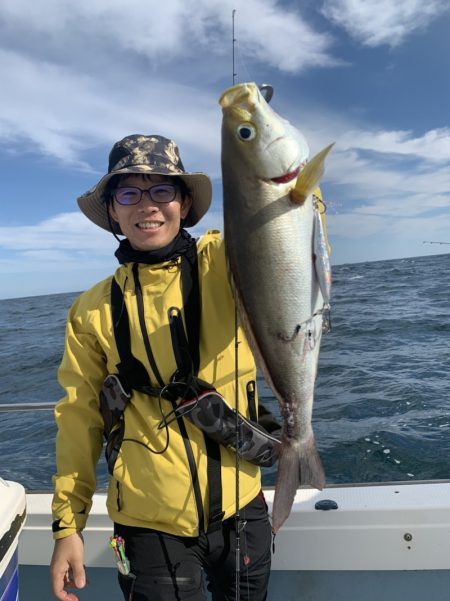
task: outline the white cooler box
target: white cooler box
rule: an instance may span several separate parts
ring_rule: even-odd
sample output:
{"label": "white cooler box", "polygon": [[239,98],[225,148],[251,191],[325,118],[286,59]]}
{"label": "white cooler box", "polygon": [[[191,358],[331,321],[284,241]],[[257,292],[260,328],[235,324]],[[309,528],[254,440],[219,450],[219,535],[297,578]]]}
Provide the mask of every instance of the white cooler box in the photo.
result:
{"label": "white cooler box", "polygon": [[19,534],[23,527],[26,516],[26,497],[24,488],[19,484],[10,481],[6,481],[0,478],[0,601],[17,601],[19,597],[18,586],[18,542]]}

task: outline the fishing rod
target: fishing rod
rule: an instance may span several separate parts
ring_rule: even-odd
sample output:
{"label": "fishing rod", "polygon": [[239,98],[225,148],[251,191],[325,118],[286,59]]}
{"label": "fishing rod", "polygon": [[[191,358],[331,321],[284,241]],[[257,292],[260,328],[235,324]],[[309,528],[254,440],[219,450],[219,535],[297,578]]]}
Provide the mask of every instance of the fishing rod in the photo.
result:
{"label": "fishing rod", "polygon": [[[234,290],[235,300],[234,330],[235,346],[235,451],[235,472],[236,476],[235,481],[235,601],[240,601],[241,575],[241,533],[244,529],[246,524],[246,520],[241,520],[240,511],[240,452],[242,441],[242,437],[241,426],[239,416],[239,350],[238,327],[239,312],[238,308],[237,289]],[[235,87],[237,78],[235,59],[235,47],[236,43],[235,30],[235,19],[236,9],[232,9],[232,83]],[[263,84],[258,86],[262,96],[269,103],[273,95],[273,87],[269,84]],[[247,557],[245,554],[244,563],[246,564]]]}
{"label": "fishing rod", "polygon": [[232,79],[233,87],[235,84],[235,79],[237,74],[235,71],[235,44],[236,40],[235,35],[235,17],[236,9],[233,9],[232,14]]}
{"label": "fishing rod", "polygon": [[424,245],[425,243],[430,244],[435,244],[446,245],[450,245],[450,242],[436,241],[423,241]]}
{"label": "fishing rod", "polygon": [[[235,601],[240,601],[240,559],[241,555],[240,542],[241,523],[240,516],[240,503],[239,494],[240,490],[239,483],[239,471],[240,467],[239,462],[240,437],[239,416],[239,388],[238,365],[238,309],[235,289],[235,313],[234,317],[235,356],[235,450],[235,524]],[[234,87],[237,75],[235,67],[235,45],[236,41],[235,34],[235,17],[236,9],[232,9],[232,82]]]}

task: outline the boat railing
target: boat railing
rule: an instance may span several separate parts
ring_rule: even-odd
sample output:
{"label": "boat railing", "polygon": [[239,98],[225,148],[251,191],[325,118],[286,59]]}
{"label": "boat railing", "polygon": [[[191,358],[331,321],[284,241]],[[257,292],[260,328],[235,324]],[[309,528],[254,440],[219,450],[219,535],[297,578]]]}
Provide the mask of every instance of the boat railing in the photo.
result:
{"label": "boat railing", "polygon": [[[430,480],[390,481],[370,482],[328,483],[327,482],[326,489],[339,488],[369,487],[372,486],[386,486],[412,484],[422,484],[445,483],[450,483],[450,479],[434,479]],[[8,403],[0,404],[0,413],[5,412],[16,412],[39,411],[50,411],[55,409],[56,402],[31,402],[27,403]],[[270,490],[275,487],[270,485],[263,488]],[[50,492],[48,491],[33,491],[34,493],[41,492]]]}
{"label": "boat railing", "polygon": [[30,402],[28,403],[0,403],[0,412],[16,412],[39,411],[49,411],[54,409],[56,404],[55,402],[40,402],[36,403]]}

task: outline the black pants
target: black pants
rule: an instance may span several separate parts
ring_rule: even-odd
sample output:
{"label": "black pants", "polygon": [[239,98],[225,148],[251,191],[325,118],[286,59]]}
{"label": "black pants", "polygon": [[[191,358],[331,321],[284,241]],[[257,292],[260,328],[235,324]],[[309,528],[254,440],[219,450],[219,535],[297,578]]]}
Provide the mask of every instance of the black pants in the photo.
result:
{"label": "black pants", "polygon": [[[132,576],[119,575],[119,582],[126,601],[205,601],[207,595],[203,578],[205,573],[212,601],[231,601],[235,599],[236,569],[236,521],[234,517],[222,522],[222,528],[210,534],[203,533],[196,537],[180,537],[149,529],[131,527],[115,524],[115,534],[124,538],[126,554],[130,562]],[[240,601],[264,601],[267,597],[267,591],[271,562],[271,528],[264,499],[261,494],[239,512],[242,523],[240,535]]]}

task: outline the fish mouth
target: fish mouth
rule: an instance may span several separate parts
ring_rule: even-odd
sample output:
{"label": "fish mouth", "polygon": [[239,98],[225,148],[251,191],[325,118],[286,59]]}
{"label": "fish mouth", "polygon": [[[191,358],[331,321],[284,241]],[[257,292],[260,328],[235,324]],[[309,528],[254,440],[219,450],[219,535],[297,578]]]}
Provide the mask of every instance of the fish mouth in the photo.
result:
{"label": "fish mouth", "polygon": [[295,179],[298,175],[300,171],[300,167],[299,167],[293,171],[287,173],[283,175],[278,177],[272,178],[269,180],[277,184],[282,184],[287,183]]}

